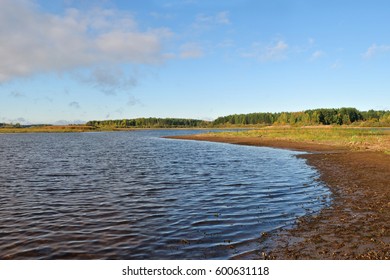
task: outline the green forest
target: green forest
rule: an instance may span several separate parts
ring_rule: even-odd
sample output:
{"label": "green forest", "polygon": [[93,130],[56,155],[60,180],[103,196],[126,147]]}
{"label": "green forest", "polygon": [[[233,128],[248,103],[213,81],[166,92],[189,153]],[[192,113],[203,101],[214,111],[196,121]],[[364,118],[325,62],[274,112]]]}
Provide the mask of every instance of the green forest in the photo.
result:
{"label": "green forest", "polygon": [[213,121],[213,125],[217,126],[240,125],[352,125],[350,124],[366,126],[390,126],[390,111],[377,111],[373,110],[365,111],[360,111],[354,108],[342,108],[338,109],[318,109],[295,112],[265,113],[238,114],[220,117]]}
{"label": "green forest", "polygon": [[101,128],[107,128],[111,127],[120,128],[198,128],[216,127],[237,126],[264,125],[321,125],[350,125],[373,126],[390,126],[390,111],[377,111],[373,110],[365,111],[360,111],[354,108],[342,108],[338,109],[318,109],[295,112],[263,113],[237,114],[220,117],[213,121],[208,121],[192,119],[164,118],[147,118],[125,119],[114,120],[92,121],[87,122],[86,125]]}
{"label": "green forest", "polygon": [[[338,109],[317,109],[295,112],[261,113],[237,114],[220,117],[213,121],[179,118],[144,118],[88,121],[85,125],[92,129],[97,129],[108,130],[112,129],[151,128],[202,128],[225,127],[259,126],[276,125],[311,126],[312,125],[345,125],[375,127],[390,127],[390,111],[378,110],[360,111],[354,108],[340,108]],[[15,129],[33,127],[40,127],[46,125],[27,125],[0,123],[0,128],[4,129],[9,128]]]}
{"label": "green forest", "polygon": [[122,128],[187,128],[206,127],[210,126],[210,122],[201,120],[191,119],[169,118],[137,118],[135,119],[127,119],[111,120],[95,121],[97,120],[87,122],[86,125],[101,128],[109,127]]}

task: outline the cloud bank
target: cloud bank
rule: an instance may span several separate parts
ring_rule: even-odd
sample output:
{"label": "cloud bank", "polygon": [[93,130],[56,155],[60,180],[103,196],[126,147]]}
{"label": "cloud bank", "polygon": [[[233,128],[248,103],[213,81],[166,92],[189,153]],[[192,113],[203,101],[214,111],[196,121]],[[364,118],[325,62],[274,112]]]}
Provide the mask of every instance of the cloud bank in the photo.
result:
{"label": "cloud bank", "polygon": [[0,83],[6,82],[15,78],[24,77],[47,72],[59,72],[88,67],[95,67],[100,64],[152,64],[161,62],[164,58],[162,51],[162,40],[170,35],[170,31],[166,29],[156,29],[144,31],[140,31],[133,17],[128,13],[121,12],[116,10],[96,9],[85,12],[75,9],[68,9],[63,15],[51,14],[43,11],[31,1],[23,0],[1,0],[0,19]]}

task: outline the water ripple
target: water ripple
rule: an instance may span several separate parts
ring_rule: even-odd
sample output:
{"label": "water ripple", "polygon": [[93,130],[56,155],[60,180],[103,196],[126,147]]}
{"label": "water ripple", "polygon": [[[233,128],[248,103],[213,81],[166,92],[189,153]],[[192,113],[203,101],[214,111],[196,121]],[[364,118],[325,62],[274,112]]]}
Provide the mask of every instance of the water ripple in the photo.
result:
{"label": "water ripple", "polygon": [[[0,259],[223,259],[249,256],[260,246],[259,239],[263,232],[271,233],[282,227],[291,226],[299,216],[317,212],[329,202],[329,190],[317,180],[318,174],[301,159],[295,157],[295,152],[265,148],[250,147],[213,143],[161,139],[160,136],[177,133],[173,131],[142,131],[136,132],[111,133],[0,135]],[[180,134],[193,132],[180,130]]]}

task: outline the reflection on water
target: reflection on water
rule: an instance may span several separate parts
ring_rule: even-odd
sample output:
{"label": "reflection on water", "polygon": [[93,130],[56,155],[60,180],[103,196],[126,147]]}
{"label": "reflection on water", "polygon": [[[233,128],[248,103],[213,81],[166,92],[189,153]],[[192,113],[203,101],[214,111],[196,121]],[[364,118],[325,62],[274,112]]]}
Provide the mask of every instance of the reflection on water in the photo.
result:
{"label": "reflection on water", "polygon": [[227,259],[255,249],[260,234],[293,224],[297,217],[318,211],[329,202],[329,190],[316,180],[317,172],[305,164],[304,160],[295,157],[296,152],[266,148],[250,147],[216,143],[162,139],[163,135],[194,133],[193,131],[139,131],[133,132],[84,133],[76,134],[34,134],[0,135],[0,258],[31,259]]}

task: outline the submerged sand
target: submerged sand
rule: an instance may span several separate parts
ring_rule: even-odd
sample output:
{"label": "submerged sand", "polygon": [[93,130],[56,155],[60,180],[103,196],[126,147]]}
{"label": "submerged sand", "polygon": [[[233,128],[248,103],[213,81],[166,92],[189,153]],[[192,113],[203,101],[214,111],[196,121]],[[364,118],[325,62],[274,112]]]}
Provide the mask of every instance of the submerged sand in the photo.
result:
{"label": "submerged sand", "polygon": [[231,137],[207,135],[189,135],[170,138],[230,143],[235,144],[272,147],[311,152],[311,153],[299,156],[305,158],[309,164],[317,169],[321,174],[320,179],[328,185],[332,192],[333,202],[331,206],[322,210],[318,215],[304,217],[299,220],[294,228],[280,231],[276,237],[269,237],[273,240],[259,240],[259,250],[249,254],[244,258],[280,259],[390,259],[390,156],[380,152],[360,151],[352,151],[347,148],[330,146],[311,143],[304,143],[244,137]]}

